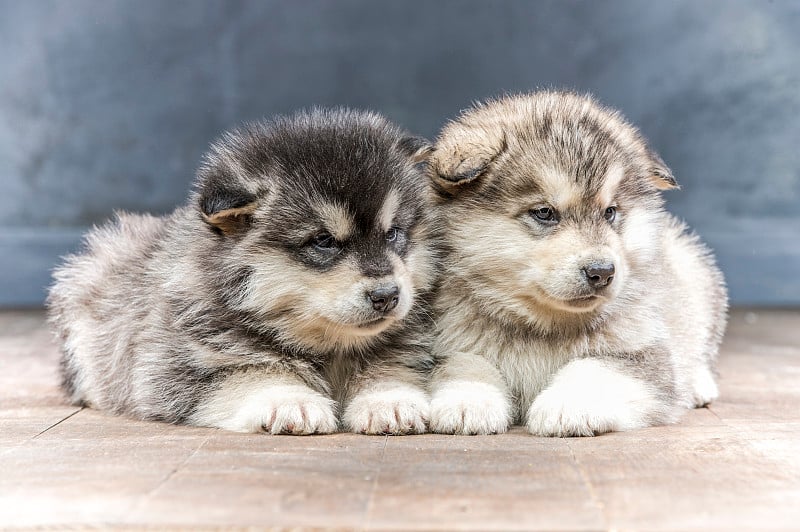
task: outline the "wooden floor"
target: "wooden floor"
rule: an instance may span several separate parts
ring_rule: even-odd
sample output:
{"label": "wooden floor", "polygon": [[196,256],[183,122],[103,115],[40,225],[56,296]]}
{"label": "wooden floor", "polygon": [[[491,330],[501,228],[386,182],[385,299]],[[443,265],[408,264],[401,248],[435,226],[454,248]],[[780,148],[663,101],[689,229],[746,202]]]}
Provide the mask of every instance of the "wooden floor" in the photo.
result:
{"label": "wooden floor", "polygon": [[693,411],[678,425],[582,439],[549,439],[532,437],[518,429],[501,436],[467,437],[432,435],[401,437],[370,437],[347,434],[309,437],[250,435],[127,420],[64,405],[56,385],[57,350],[43,324],[42,312],[0,312],[0,528],[175,528],[266,527],[289,528],[491,530],[737,530],[800,529],[800,311],[738,311],[734,313],[720,361],[722,398],[710,408]]}

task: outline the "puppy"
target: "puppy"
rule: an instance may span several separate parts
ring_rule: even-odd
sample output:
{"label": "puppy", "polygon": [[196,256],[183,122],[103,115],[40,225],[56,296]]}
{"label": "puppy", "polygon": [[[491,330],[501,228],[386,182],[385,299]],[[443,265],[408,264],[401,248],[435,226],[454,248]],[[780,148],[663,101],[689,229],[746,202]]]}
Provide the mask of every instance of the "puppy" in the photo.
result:
{"label": "puppy", "polygon": [[70,257],[55,272],[48,303],[51,320],[63,342],[63,386],[74,403],[136,418],[244,431],[295,434],[328,433],[337,430],[339,406],[344,428],[358,433],[423,433],[430,409],[424,379],[431,365],[430,293],[434,277],[434,251],[428,240],[430,187],[420,165],[430,147],[375,114],[343,110],[318,110],[256,124],[223,136],[206,156],[187,205],[164,217],[119,214],[114,222],[88,233],[83,253]]}
{"label": "puppy", "polygon": [[480,434],[504,432],[511,422],[525,423],[531,433],[544,436],[585,436],[673,422],[684,409],[703,406],[717,397],[714,364],[726,321],[727,297],[723,279],[708,250],[677,220],[665,211],[660,191],[678,187],[672,174],[635,129],[617,113],[584,96],[557,92],[540,92],[477,104],[443,129],[429,163],[430,175],[437,188],[442,232],[446,247],[445,269],[436,306],[441,317],[433,352],[447,361],[436,370],[432,390],[431,430],[447,433]]}

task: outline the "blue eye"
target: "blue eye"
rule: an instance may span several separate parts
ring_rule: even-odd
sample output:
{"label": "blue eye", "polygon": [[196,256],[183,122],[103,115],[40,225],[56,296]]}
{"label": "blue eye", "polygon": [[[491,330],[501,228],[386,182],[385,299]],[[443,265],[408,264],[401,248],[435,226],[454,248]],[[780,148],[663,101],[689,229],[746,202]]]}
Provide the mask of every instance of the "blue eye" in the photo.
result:
{"label": "blue eye", "polygon": [[558,222],[557,217],[555,211],[551,207],[547,206],[541,206],[543,207],[538,207],[529,211],[532,217],[538,221],[547,224],[553,224]]}
{"label": "blue eye", "polygon": [[326,232],[320,232],[313,237],[311,241],[312,245],[317,248],[323,250],[328,250],[333,249],[337,247],[337,243],[334,237],[330,233]]}
{"label": "blue eye", "polygon": [[400,231],[397,227],[392,227],[387,231],[386,236],[386,241],[389,242],[395,242],[397,239]]}
{"label": "blue eye", "polygon": [[613,206],[610,206],[605,210],[604,214],[604,218],[609,222],[613,222],[616,216],[617,211],[617,207]]}

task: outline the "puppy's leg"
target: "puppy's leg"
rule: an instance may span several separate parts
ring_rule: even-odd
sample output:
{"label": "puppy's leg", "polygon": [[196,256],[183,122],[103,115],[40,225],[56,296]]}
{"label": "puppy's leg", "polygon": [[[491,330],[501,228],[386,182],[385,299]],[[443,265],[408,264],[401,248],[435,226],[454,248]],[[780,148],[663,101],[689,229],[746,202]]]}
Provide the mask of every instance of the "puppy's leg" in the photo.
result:
{"label": "puppy's leg", "polygon": [[[557,372],[549,386],[536,397],[529,409],[527,416],[527,429],[535,435],[564,437],[575,436],[590,436],[607,432],[629,430],[674,421],[675,409],[667,390],[672,387],[667,383],[660,384],[642,375],[642,367],[634,367],[637,357],[632,355],[623,359],[605,358],[600,359],[586,358],[571,361]],[[667,375],[671,374],[671,368],[667,366],[662,369]]]}
{"label": "puppy's leg", "polygon": [[267,370],[250,369],[226,376],[209,396],[200,403],[188,422],[194,425],[207,426],[242,432],[265,432],[273,434],[290,434],[301,435],[317,433],[331,433],[337,430],[337,421],[334,411],[334,401],[311,388],[295,375],[274,373]]}
{"label": "puppy's leg", "polygon": [[459,353],[450,356],[434,375],[432,386],[431,415],[430,427],[432,432],[452,434],[486,434],[503,433],[507,430],[512,420],[512,407],[507,387],[499,371],[482,356],[464,353]]}
{"label": "puppy's leg", "polygon": [[351,385],[343,416],[343,423],[347,430],[358,433],[369,434],[415,434],[424,433],[429,416],[429,398],[422,385],[422,379],[419,372],[404,366],[399,365],[371,367],[356,377]]}

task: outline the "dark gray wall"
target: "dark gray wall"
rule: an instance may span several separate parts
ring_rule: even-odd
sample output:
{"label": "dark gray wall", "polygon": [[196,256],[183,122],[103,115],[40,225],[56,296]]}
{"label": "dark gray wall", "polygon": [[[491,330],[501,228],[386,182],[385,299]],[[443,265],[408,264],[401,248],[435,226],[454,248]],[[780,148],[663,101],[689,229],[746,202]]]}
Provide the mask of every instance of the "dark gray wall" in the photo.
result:
{"label": "dark gray wall", "polygon": [[78,0],[24,2],[0,1],[0,305],[40,304],[56,257],[75,247],[80,232],[108,217],[114,209],[165,213],[183,200],[201,154],[215,136],[239,122],[312,105],[344,105],[376,109],[415,132],[433,137],[442,123],[475,100],[507,91],[525,91],[540,87],[567,87],[594,93],[638,124],[675,172],[684,189],[669,193],[670,208],[690,222],[717,251],[736,303],[800,304],[800,1],[691,0],[652,2],[629,0],[588,2],[408,1],[187,2]]}

